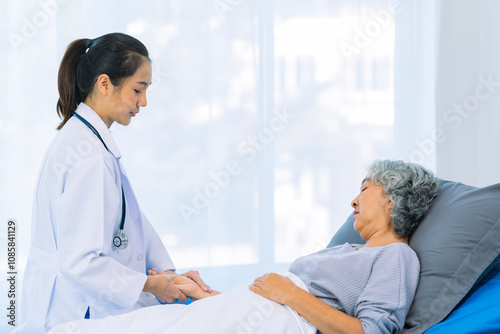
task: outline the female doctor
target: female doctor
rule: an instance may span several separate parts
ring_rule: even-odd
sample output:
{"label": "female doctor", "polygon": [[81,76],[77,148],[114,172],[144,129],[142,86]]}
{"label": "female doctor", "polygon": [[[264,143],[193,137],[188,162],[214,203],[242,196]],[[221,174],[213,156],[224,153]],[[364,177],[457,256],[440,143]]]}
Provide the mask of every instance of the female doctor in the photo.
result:
{"label": "female doctor", "polygon": [[[36,186],[33,209],[32,238],[24,279],[22,324],[12,333],[45,333],[57,324],[67,321],[86,318],[102,318],[108,315],[123,313],[141,307],[166,302],[184,301],[188,298],[172,283],[175,267],[159,237],[141,210],[120,160],[121,154],[108,129],[115,122],[125,126],[147,105],[146,91],[151,82],[152,71],[147,49],[139,40],[125,34],[113,33],[94,39],[79,39],[70,44],[61,62],[58,77],[59,98],[56,111],[62,120],[57,133],[45,156]],[[182,275],[192,278],[206,291],[211,291],[194,270]],[[158,267],[169,272],[172,276],[146,276],[147,271]]]}

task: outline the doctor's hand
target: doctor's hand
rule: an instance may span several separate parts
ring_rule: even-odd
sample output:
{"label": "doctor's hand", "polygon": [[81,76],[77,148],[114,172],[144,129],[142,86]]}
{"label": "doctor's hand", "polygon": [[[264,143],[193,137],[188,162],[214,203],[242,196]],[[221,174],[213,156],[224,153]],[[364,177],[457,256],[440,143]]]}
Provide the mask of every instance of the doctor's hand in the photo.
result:
{"label": "doctor's hand", "polygon": [[173,279],[174,284],[187,296],[194,300],[198,300],[218,294],[220,293],[216,291],[207,292],[202,290],[200,286],[195,282],[189,278],[181,275],[177,275]]}
{"label": "doctor's hand", "polygon": [[172,278],[179,276],[187,277],[188,278],[192,281],[196,283],[204,292],[211,293],[214,291],[206,284],[204,282],[201,278],[198,271],[192,270],[187,272],[180,275],[175,274],[172,270],[168,270],[160,272],[157,272],[156,268],[152,268],[154,269],[148,271],[150,276],[151,275],[158,275],[160,274],[169,276]]}
{"label": "doctor's hand", "polygon": [[212,293],[212,289],[206,284],[204,282],[201,278],[198,271],[192,270],[189,271],[180,275],[188,278],[198,284],[199,287],[204,291],[210,293]]}
{"label": "doctor's hand", "polygon": [[253,283],[249,286],[250,290],[262,296],[278,303],[287,305],[292,298],[293,298],[295,294],[300,288],[296,285],[287,277],[274,273],[269,273],[271,274],[266,274],[255,279]]}
{"label": "doctor's hand", "polygon": [[178,301],[185,302],[187,301],[187,297],[176,286],[173,282],[171,276],[167,275],[149,275],[147,279],[143,289],[144,292],[148,292],[153,294],[160,302],[165,303],[174,303]]}

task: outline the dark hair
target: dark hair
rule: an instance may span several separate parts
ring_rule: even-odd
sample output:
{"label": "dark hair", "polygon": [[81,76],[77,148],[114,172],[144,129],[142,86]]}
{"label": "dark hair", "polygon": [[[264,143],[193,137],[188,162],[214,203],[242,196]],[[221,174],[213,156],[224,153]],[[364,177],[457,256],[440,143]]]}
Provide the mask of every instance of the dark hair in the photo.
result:
{"label": "dark hair", "polygon": [[101,74],[107,74],[112,84],[119,87],[126,78],[132,76],[140,66],[145,58],[150,61],[147,48],[140,41],[133,37],[122,33],[110,33],[94,39],[77,39],[68,46],[61,62],[58,75],[58,83],[59,99],[57,103],[57,112],[62,121],[57,129],[61,129],[71,117],[79,103],[83,102],[92,91],[95,83]]}

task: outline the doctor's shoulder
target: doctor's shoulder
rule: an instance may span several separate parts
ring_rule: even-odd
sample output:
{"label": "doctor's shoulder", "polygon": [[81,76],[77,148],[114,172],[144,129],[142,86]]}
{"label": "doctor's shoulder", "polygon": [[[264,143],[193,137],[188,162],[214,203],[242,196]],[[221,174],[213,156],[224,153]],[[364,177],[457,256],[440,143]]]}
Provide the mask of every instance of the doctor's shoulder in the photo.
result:
{"label": "doctor's shoulder", "polygon": [[90,165],[103,166],[113,173],[118,172],[115,159],[104,147],[100,141],[86,126],[73,117],[57,132],[47,154],[47,162],[51,162],[54,172],[60,176],[62,176],[68,172],[76,170],[82,167]]}

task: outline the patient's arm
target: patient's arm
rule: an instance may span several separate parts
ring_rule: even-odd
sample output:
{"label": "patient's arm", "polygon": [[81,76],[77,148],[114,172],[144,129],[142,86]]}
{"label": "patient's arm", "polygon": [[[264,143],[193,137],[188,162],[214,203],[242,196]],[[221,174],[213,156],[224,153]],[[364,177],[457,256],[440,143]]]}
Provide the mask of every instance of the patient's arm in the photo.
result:
{"label": "patient's arm", "polygon": [[158,275],[156,276],[148,276],[144,286],[143,291],[151,293],[161,302],[166,302],[171,303],[179,301],[184,302],[188,299],[171,280],[167,275]]}
{"label": "patient's arm", "polygon": [[193,280],[185,276],[181,275],[177,275],[172,271],[167,271],[158,273],[154,267],[152,270],[149,270],[149,275],[153,276],[161,274],[170,276],[171,280],[175,285],[183,294],[192,299],[195,300],[201,299],[219,294],[221,293],[211,289],[208,291],[204,291],[200,286],[200,285]]}
{"label": "patient's arm", "polygon": [[195,300],[201,299],[219,294],[221,293],[216,291],[209,292],[203,291],[201,287],[197,283],[190,279],[184,276],[176,276],[172,279],[174,283],[179,290],[187,296]]}
{"label": "patient's arm", "polygon": [[[210,287],[206,284],[200,276],[198,271],[194,270],[191,270],[187,272],[179,275],[186,277],[190,279],[199,285],[202,289],[204,291],[211,293],[212,291]],[[169,269],[158,273],[160,274],[164,274],[168,275],[172,277],[178,275],[173,271]],[[151,272],[158,274],[157,270],[154,268],[151,270],[149,270],[151,276]]]}
{"label": "patient's arm", "polygon": [[364,333],[361,321],[338,310],[325,303],[313,295],[294,284],[289,278],[273,273],[256,278],[249,288],[253,291],[265,297],[278,303],[288,305],[323,333]]}

